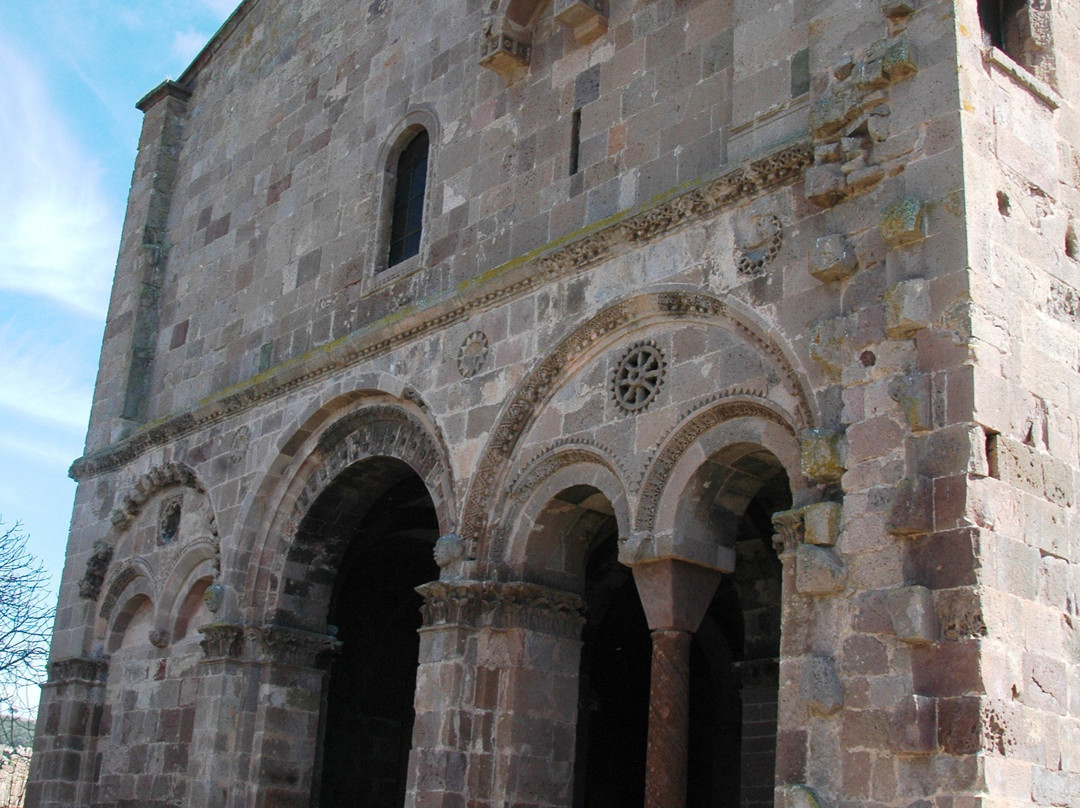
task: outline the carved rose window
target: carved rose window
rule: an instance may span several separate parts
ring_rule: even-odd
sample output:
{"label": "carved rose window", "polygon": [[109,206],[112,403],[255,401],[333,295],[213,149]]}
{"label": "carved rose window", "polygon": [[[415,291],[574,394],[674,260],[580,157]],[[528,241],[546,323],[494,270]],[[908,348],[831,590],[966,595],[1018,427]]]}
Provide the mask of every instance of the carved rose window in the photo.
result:
{"label": "carved rose window", "polygon": [[626,412],[641,412],[653,402],[658,394],[665,372],[665,363],[663,354],[658,346],[651,342],[641,342],[632,346],[624,355],[616,367],[612,377],[612,392],[617,405]]}

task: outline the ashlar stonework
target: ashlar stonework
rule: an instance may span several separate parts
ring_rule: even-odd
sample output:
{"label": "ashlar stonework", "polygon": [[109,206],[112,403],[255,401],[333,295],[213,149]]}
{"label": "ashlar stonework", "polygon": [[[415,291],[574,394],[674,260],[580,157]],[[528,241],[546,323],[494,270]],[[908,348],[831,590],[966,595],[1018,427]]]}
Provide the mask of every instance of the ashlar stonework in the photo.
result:
{"label": "ashlar stonework", "polygon": [[1080,7],[1074,2],[951,0],[244,0],[186,72],[139,102],[144,115],[85,454],[70,469],[79,486],[26,803],[101,808],[543,808],[664,807],[988,808],[1080,805],[1080,247]]}

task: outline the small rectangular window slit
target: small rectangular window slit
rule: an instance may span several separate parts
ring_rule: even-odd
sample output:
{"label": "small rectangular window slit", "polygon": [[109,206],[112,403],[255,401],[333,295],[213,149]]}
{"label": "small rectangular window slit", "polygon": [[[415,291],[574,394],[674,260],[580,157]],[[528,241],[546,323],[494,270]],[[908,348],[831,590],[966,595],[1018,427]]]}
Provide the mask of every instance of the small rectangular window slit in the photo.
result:
{"label": "small rectangular window slit", "polygon": [[572,176],[579,172],[581,113],[581,109],[575,109],[572,114],[572,123],[571,142],[569,164],[569,174]]}
{"label": "small rectangular window slit", "polygon": [[1000,479],[998,448],[998,433],[988,432],[986,434],[985,450],[988,467],[988,473],[990,477]]}

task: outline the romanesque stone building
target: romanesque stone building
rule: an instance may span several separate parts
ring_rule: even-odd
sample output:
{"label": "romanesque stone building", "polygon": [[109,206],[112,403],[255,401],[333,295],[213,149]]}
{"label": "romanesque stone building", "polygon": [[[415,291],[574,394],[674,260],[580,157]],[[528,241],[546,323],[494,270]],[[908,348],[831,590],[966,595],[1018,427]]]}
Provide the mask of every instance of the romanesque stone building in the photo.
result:
{"label": "romanesque stone building", "polygon": [[185,74],[148,94],[85,455],[71,469],[79,485],[29,792],[31,806],[275,808],[522,808],[852,806],[959,808],[1080,805],[1080,239],[1080,4],[1060,0],[245,0]]}

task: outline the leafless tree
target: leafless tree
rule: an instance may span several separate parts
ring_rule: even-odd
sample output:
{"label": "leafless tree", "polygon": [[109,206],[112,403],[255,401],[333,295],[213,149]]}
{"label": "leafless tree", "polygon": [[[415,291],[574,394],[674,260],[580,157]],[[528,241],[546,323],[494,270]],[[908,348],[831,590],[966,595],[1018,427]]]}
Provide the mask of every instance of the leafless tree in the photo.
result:
{"label": "leafless tree", "polygon": [[33,709],[26,703],[31,697],[36,703],[37,687],[43,677],[48,655],[54,611],[49,584],[49,575],[43,564],[26,547],[27,537],[18,523],[6,527],[0,520],[0,709],[10,721],[0,720],[0,742],[14,740],[9,736],[5,740],[3,731],[22,711],[24,716]]}

